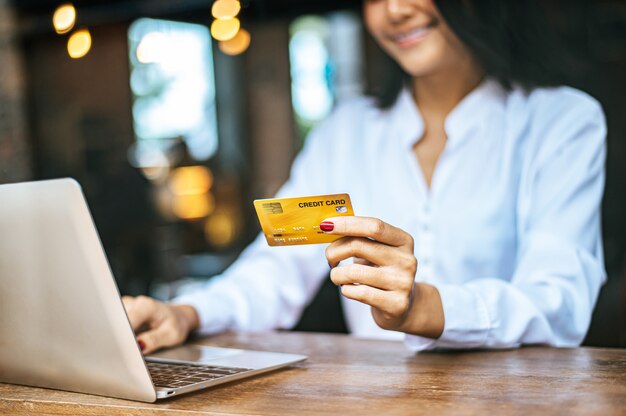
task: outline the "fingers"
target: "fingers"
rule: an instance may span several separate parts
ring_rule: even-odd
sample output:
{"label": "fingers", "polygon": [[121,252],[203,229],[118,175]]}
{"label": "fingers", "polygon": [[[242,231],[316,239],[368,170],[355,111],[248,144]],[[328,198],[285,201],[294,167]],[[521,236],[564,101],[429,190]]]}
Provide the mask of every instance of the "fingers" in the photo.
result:
{"label": "fingers", "polygon": [[341,287],[341,294],[346,297],[369,305],[376,310],[392,317],[401,317],[405,315],[409,309],[410,303],[409,296],[399,292],[389,292],[365,285],[345,285]]}
{"label": "fingers", "polygon": [[336,235],[360,237],[370,238],[374,240],[391,246],[400,247],[408,247],[413,252],[413,239],[409,234],[398,228],[386,223],[379,219],[366,217],[352,216],[343,216],[325,219],[324,222],[333,224],[333,229],[326,233]]}
{"label": "fingers", "polygon": [[128,318],[134,331],[138,331],[143,325],[149,325],[155,319],[157,311],[157,301],[151,298],[144,296],[140,296],[133,298],[125,296],[122,299],[127,312]]}
{"label": "fingers", "polygon": [[148,329],[137,335],[137,341],[143,353],[148,354],[164,347],[170,347],[184,342],[188,334],[199,325],[199,319],[196,311],[190,305],[174,305],[161,302],[145,296],[139,296],[135,298],[125,296],[122,299],[133,328],[136,332],[143,327]]}
{"label": "fingers", "polygon": [[356,257],[352,259],[355,264],[360,264],[370,266],[374,266],[374,264],[365,259],[361,259],[361,258]]}
{"label": "fingers", "polygon": [[367,266],[359,264],[352,264],[344,266],[336,267],[331,270],[330,277],[333,282],[339,286],[355,284],[370,286],[385,291],[409,291],[413,283],[413,279],[392,273],[389,269]]}
{"label": "fingers", "polygon": [[[326,250],[326,256],[331,269],[331,278],[334,283],[340,285],[342,295],[370,306],[376,323],[383,328],[395,330],[405,326],[412,302],[417,261],[413,253],[414,247],[413,239],[409,234],[378,219],[365,217],[342,216],[330,218],[320,224],[320,229],[330,234],[345,236],[331,243]],[[354,264],[343,266],[337,266],[340,262],[349,258],[357,259]]]}
{"label": "fingers", "polygon": [[149,354],[161,348],[170,347],[181,343],[186,339],[186,334],[183,334],[179,327],[171,320],[166,320],[154,329],[141,333],[137,338],[138,343],[143,346],[142,352],[145,354]]}
{"label": "fingers", "polygon": [[412,251],[398,249],[366,238],[356,237],[345,237],[330,244],[326,249],[326,257],[328,262],[331,267],[335,267],[342,261],[352,257],[360,258],[359,263],[368,262],[375,265],[382,266],[392,266],[410,271],[413,269],[413,275],[415,273],[417,266],[415,258]]}

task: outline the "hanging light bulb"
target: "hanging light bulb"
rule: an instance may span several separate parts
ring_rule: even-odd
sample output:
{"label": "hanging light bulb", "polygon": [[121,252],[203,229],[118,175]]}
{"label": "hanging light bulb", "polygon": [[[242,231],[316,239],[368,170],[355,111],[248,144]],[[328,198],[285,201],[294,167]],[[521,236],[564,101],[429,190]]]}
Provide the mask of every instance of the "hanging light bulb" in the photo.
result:
{"label": "hanging light bulb", "polygon": [[241,3],[237,0],[216,0],[212,7],[212,14],[214,18],[219,19],[229,19],[237,16],[241,9]]}
{"label": "hanging light bulb", "polygon": [[244,29],[240,29],[235,37],[229,40],[225,41],[221,41],[217,44],[222,52],[228,55],[238,55],[246,51],[250,44],[251,38],[249,32]]}
{"label": "hanging light bulb", "polygon": [[90,32],[86,29],[80,29],[72,34],[68,40],[67,47],[68,53],[70,57],[76,59],[84,57],[89,51],[91,47],[92,43]]}
{"label": "hanging light bulb", "polygon": [[73,5],[68,3],[69,4],[63,4],[57,7],[53,15],[53,19],[52,20],[55,31],[59,34],[63,34],[67,33],[74,27],[76,20],[76,10]]}
{"label": "hanging light bulb", "polygon": [[239,19],[235,18],[228,19],[218,19],[213,22],[211,26],[211,34],[216,40],[221,41],[226,41],[234,38],[237,34],[240,28],[240,23]]}

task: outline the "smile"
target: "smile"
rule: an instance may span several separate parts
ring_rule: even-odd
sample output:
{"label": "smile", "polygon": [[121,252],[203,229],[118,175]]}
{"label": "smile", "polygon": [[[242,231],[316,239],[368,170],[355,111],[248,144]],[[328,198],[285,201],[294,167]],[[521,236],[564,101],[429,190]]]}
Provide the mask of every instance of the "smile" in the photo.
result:
{"label": "smile", "polygon": [[390,36],[391,40],[393,40],[398,46],[402,47],[406,47],[411,46],[421,41],[426,38],[436,24],[432,23],[430,25],[424,26],[405,32],[395,35]]}

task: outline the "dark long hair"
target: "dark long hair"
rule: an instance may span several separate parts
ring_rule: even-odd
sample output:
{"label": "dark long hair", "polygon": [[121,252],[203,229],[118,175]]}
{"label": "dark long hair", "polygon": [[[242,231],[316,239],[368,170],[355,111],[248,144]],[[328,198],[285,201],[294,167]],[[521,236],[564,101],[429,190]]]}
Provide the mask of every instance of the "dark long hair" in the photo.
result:
{"label": "dark long hair", "polygon": [[[565,85],[571,85],[576,77],[586,69],[579,52],[573,48],[568,40],[564,23],[572,25],[572,16],[580,16],[580,7],[576,0],[565,1],[527,0],[435,0],[437,7],[451,29],[466,46],[482,67],[488,76],[498,81],[508,91],[514,86],[519,86],[527,90],[542,87]],[[394,61],[377,95],[380,107],[386,108],[393,104],[403,86],[411,79]],[[578,27],[579,32],[585,32],[584,28]]]}

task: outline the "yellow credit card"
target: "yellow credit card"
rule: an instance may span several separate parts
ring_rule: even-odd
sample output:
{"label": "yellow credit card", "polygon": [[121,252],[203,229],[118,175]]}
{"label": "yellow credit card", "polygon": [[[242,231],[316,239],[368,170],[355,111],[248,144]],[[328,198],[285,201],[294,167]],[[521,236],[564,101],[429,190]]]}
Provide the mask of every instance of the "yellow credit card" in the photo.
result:
{"label": "yellow credit card", "polygon": [[267,241],[270,246],[280,246],[327,243],[337,240],[340,236],[326,234],[318,227],[324,219],[339,216],[350,216],[354,215],[349,195],[345,194],[328,195],[255,200],[254,205]]}

